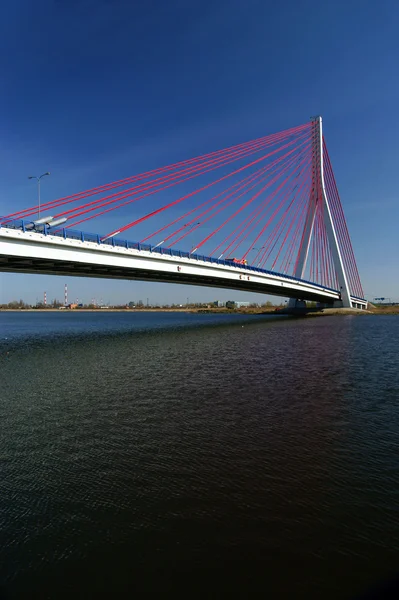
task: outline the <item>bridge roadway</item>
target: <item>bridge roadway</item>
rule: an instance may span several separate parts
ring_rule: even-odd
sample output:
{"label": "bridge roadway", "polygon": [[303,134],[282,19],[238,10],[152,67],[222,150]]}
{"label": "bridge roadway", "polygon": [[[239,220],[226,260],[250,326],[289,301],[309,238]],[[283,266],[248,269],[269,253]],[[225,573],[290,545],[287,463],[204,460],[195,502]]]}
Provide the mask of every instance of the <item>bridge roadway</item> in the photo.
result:
{"label": "bridge roadway", "polygon": [[[339,292],[307,281],[249,266],[238,266],[223,260],[131,242],[122,241],[114,238],[102,241],[99,235],[67,230],[50,233],[46,228],[41,232],[25,230],[24,223],[19,227],[14,225],[0,227],[0,271],[26,273],[151,281],[196,285],[247,291],[328,303],[341,299]],[[353,299],[354,303],[359,303],[358,308],[365,308],[365,300]]]}

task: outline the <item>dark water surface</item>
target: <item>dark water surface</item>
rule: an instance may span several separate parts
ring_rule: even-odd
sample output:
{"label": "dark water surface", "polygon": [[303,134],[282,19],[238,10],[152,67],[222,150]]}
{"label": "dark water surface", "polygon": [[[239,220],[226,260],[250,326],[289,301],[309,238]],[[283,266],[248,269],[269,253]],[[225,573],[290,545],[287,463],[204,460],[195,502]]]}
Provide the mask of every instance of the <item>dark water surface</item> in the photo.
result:
{"label": "dark water surface", "polygon": [[399,570],[399,317],[328,317],[293,320],[277,317],[245,317],[225,315],[72,313],[0,313],[0,580],[5,598],[117,598],[168,597],[349,598]]}

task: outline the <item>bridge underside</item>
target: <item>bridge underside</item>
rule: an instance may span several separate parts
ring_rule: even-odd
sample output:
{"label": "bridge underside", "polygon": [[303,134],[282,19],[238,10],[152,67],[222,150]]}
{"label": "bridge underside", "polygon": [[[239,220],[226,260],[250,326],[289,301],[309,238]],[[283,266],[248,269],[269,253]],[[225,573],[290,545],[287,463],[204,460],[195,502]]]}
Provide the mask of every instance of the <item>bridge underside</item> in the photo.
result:
{"label": "bridge underside", "polygon": [[274,285],[245,280],[230,280],[208,275],[203,277],[182,272],[176,273],[139,268],[140,269],[80,262],[51,260],[49,259],[2,255],[0,259],[0,272],[6,272],[51,275],[91,277],[96,278],[135,280],[193,285],[228,289],[274,295],[282,297],[290,297],[309,301],[324,302],[328,301],[325,295],[319,294],[315,291],[304,291],[286,288],[282,288],[280,283]]}

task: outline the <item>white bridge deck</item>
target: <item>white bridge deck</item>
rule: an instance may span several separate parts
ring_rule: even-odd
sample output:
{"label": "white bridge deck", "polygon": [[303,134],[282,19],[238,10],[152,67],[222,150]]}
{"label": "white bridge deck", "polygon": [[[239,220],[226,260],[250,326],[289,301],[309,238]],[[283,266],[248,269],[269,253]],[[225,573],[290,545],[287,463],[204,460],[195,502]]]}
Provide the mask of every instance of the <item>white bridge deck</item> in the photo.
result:
{"label": "white bridge deck", "polygon": [[[340,292],[313,283],[249,266],[243,266],[183,252],[173,251],[136,244],[109,240],[105,242],[93,234],[81,234],[79,239],[79,232],[70,232],[54,235],[49,232],[25,231],[21,228],[13,228],[1,226],[0,231],[0,271],[4,272],[44,274],[151,281],[205,286],[254,292],[326,303],[331,303],[340,299]],[[363,299],[351,298],[354,308],[366,308],[367,302]]]}

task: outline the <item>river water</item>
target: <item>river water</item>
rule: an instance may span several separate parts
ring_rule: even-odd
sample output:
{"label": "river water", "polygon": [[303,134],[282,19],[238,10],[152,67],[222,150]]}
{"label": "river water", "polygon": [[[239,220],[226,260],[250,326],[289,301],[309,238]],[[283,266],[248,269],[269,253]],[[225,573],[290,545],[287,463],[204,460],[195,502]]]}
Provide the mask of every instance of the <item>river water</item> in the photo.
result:
{"label": "river water", "polygon": [[375,583],[395,575],[399,569],[399,353],[399,318],[392,316],[298,318],[166,313],[68,313],[0,313],[0,536],[0,597],[33,599],[170,597],[352,598]]}

